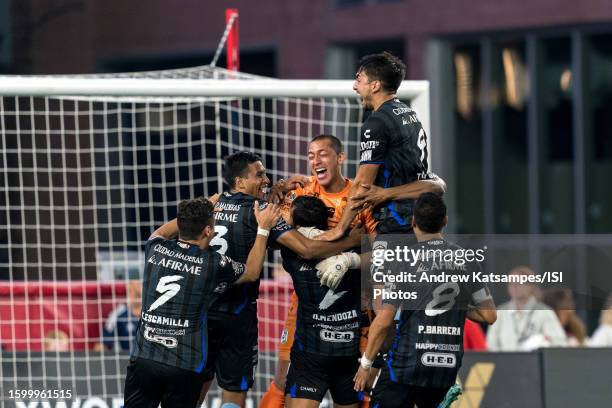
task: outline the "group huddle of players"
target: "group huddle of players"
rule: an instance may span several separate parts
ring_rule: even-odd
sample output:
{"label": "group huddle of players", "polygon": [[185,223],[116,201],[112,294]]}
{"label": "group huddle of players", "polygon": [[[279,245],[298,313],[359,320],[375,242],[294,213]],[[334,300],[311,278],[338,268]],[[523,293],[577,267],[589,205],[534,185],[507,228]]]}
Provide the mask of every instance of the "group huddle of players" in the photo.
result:
{"label": "group huddle of players", "polygon": [[[416,303],[406,307],[397,301],[373,302],[371,286],[362,284],[362,270],[367,271],[368,248],[386,248],[394,245],[393,237],[401,236],[402,243],[417,243],[435,248],[453,247],[439,235],[446,222],[446,208],[441,197],[445,189],[444,182],[428,173],[426,135],[414,111],[394,96],[405,74],[405,64],[387,52],[362,58],[353,87],[370,113],[361,130],[361,161],[354,181],[342,177],[341,166],[346,157],[340,140],[331,134],[313,137],[307,151],[312,176],[293,176],[272,186],[266,202],[265,192],[270,183],[261,159],[251,152],[238,152],[225,158],[224,177],[229,189],[210,200],[201,198],[181,202],[176,218],[155,231],[146,244],[143,286],[143,309],[127,373],[125,389],[125,407],[195,407],[203,400],[214,377],[223,391],[222,408],[243,408],[248,390],[252,387],[258,358],[257,303],[260,276],[267,247],[280,248],[285,270],[291,275],[295,289],[281,338],[275,377],[259,407],[318,407],[328,390],[336,407],[438,407],[455,380],[463,352],[462,332],[465,318],[491,323],[496,318],[487,287],[460,286],[426,288]],[[393,344],[385,346],[384,341],[392,327],[397,326]],[[399,324],[393,322],[400,307]]]}

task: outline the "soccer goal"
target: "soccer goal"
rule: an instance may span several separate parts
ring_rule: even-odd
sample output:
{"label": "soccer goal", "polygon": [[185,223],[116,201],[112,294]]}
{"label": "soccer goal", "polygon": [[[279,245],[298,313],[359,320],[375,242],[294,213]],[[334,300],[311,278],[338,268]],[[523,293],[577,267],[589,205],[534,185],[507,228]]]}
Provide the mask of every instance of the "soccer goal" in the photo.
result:
{"label": "soccer goal", "polygon": [[[102,337],[107,317],[117,317],[135,307],[130,300],[130,281],[140,279],[143,244],[153,230],[167,220],[174,217],[179,200],[223,191],[221,172],[223,157],[238,150],[250,150],[261,156],[272,181],[292,174],[309,174],[306,156],[309,139],[319,134],[333,134],[343,141],[348,159],[343,170],[346,176],[354,177],[358,161],[360,128],[364,115],[350,81],[269,79],[206,66],[187,69],[137,73],[77,76],[0,77],[0,184],[4,185],[0,194],[0,246],[0,385],[2,406],[43,407],[35,401],[50,401],[51,406],[86,407],[121,407],[128,352],[116,350],[132,340],[118,332]],[[292,287],[271,255],[264,274],[259,305],[260,325],[260,356],[255,385],[247,406],[255,406],[272,378],[275,365],[275,352]],[[412,104],[427,131],[429,127],[429,89],[426,81],[403,81],[398,97]],[[209,395],[209,406],[216,406],[218,391],[214,386]],[[128,317],[126,327],[135,322]]]}

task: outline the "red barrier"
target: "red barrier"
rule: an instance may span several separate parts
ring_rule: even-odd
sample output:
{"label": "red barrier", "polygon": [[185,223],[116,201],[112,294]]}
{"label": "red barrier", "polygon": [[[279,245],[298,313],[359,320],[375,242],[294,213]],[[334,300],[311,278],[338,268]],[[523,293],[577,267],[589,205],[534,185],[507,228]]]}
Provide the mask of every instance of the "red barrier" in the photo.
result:
{"label": "red barrier", "polygon": [[[63,330],[70,339],[70,345],[73,350],[92,349],[100,340],[101,329],[107,316],[117,305],[125,302],[126,298],[125,282],[102,283],[89,281],[79,282],[66,282],[42,281],[38,282],[0,282],[0,344],[4,350],[19,351],[42,351],[44,336],[54,330]],[[262,281],[260,288],[259,315],[260,351],[275,351],[286,313],[292,288],[291,282]]]}

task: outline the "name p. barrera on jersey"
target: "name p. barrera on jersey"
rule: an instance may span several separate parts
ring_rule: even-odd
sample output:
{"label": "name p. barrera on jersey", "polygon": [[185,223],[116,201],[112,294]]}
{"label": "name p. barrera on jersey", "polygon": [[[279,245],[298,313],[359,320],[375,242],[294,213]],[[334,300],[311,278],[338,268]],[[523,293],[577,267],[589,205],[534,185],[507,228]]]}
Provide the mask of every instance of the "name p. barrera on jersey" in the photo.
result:
{"label": "name p. barrera on jersey", "polygon": [[203,250],[196,246],[176,240],[167,240],[161,237],[152,237],[147,243],[145,251],[145,267],[143,285],[143,305],[140,324],[138,328],[133,355],[201,373],[206,360],[207,326],[206,313],[213,299],[242,275],[245,270],[244,265],[217,253],[209,247]]}
{"label": "name p. barrera on jersey", "polygon": [[[238,192],[234,193],[224,192],[215,205],[215,237],[210,241],[210,246],[218,252],[238,262],[245,263],[256,239],[258,225],[253,208],[256,198],[252,196]],[[255,307],[259,292],[259,279],[255,282],[244,284],[239,286],[231,287],[211,305],[211,313],[217,312],[238,314],[246,307]],[[268,244],[273,243],[283,234],[293,228],[281,218],[275,227],[271,228]],[[260,209],[264,209],[268,203],[260,203]]]}
{"label": "name p. barrera on jersey", "polygon": [[[463,330],[469,305],[476,305],[491,297],[486,284],[458,279],[439,284],[430,282],[436,279],[418,279],[417,283],[402,282],[384,284],[391,290],[416,290],[418,295],[410,300],[390,299],[382,301],[402,309],[397,330],[398,334],[389,354],[388,365],[392,381],[416,386],[433,387],[447,387],[455,383],[457,372],[460,368],[463,354]],[[478,262],[467,263],[466,268],[444,268],[448,263],[431,258],[418,261],[412,268],[416,275],[428,274],[432,276],[442,274],[464,276],[467,270],[481,270]],[[434,239],[417,244],[419,248],[424,248],[433,252],[458,251],[464,249],[442,239]],[[405,270],[405,264],[394,263],[391,273],[400,274],[400,269]]]}
{"label": "name p. barrera on jersey", "polygon": [[[380,164],[374,184],[381,187],[394,187],[430,177],[428,170],[428,155],[427,136],[415,112],[407,105],[396,99],[387,100],[377,111],[371,113],[362,126],[360,144],[360,164]],[[379,220],[378,232],[387,233],[409,229],[412,212],[413,200],[396,200],[382,205],[373,211],[375,219]]]}
{"label": "name p. barrera on jersey", "polygon": [[309,261],[302,259],[286,248],[282,248],[283,267],[289,272],[293,280],[294,288],[299,300],[294,345],[301,351],[330,356],[352,356],[359,353],[359,337],[362,314],[360,303],[360,274],[348,272],[336,290],[321,285],[317,274],[316,265],[317,261]]}

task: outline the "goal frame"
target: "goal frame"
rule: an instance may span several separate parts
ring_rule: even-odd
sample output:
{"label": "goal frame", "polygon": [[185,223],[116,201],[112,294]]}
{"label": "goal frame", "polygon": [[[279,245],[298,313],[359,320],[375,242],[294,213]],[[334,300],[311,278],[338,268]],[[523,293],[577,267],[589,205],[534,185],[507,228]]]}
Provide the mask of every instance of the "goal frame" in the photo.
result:
{"label": "goal frame", "polygon": [[[81,78],[39,76],[0,76],[0,96],[33,96],[116,97],[209,97],[238,98],[257,97],[268,98],[277,97],[300,98],[323,98],[332,97],[345,98],[358,97],[352,88],[353,80],[297,80],[275,79],[157,79],[135,78]],[[404,80],[396,93],[399,98],[409,99],[411,105],[417,113],[424,129],[431,142],[430,125],[430,96],[429,81]]]}

